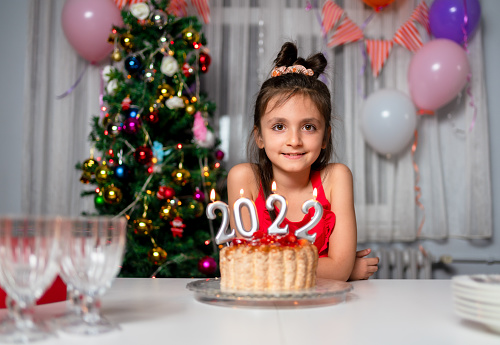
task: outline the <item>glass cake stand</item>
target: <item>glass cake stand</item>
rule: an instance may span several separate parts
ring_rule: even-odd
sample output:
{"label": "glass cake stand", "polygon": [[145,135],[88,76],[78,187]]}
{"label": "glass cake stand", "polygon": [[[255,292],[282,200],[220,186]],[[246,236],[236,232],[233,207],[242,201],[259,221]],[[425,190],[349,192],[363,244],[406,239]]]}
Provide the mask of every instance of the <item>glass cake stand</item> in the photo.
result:
{"label": "glass cake stand", "polygon": [[312,307],[337,304],[345,302],[347,293],[353,289],[352,285],[346,282],[326,279],[317,279],[317,283],[315,287],[306,290],[296,291],[271,292],[267,291],[222,291],[220,287],[220,278],[208,278],[210,279],[199,280],[188,283],[186,287],[188,290],[193,291],[196,299],[203,303],[223,306],[260,307],[266,307],[270,308],[281,307],[285,308],[306,307]]}

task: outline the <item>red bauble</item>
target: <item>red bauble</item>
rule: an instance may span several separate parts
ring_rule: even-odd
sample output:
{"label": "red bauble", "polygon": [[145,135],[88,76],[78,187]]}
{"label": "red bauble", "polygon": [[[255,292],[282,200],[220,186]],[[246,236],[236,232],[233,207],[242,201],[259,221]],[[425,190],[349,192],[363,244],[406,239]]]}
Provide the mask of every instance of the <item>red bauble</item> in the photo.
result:
{"label": "red bauble", "polygon": [[159,120],[158,112],[156,111],[151,111],[145,118],[145,120],[152,124],[154,124],[158,122]]}
{"label": "red bauble", "polygon": [[207,256],[206,256],[199,260],[198,265],[198,269],[201,273],[206,275],[210,275],[215,273],[217,269],[217,264],[214,258]]}
{"label": "red bauble", "polygon": [[210,65],[211,61],[211,57],[206,53],[202,53],[204,52],[200,53],[199,60],[200,64],[205,65],[208,67]]}
{"label": "red bauble", "polygon": [[134,155],[135,160],[139,163],[145,165],[150,163],[153,157],[153,153],[151,149],[147,146],[140,146],[135,150]]}
{"label": "red bauble", "polygon": [[192,76],[194,72],[193,68],[186,62],[182,65],[182,71],[185,76],[188,77]]}
{"label": "red bauble", "polygon": [[157,198],[161,200],[174,198],[173,197],[175,196],[175,191],[173,188],[166,186],[159,186],[157,193]]}
{"label": "red bauble", "polygon": [[216,159],[220,161],[223,160],[224,156],[224,152],[220,150],[217,150],[215,154]]}

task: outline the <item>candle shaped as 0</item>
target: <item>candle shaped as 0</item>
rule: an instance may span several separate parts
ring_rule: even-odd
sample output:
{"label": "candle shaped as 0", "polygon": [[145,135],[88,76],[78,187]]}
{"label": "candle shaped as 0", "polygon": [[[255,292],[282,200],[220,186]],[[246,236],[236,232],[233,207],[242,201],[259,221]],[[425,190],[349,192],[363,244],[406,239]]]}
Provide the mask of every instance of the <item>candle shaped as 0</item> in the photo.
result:
{"label": "candle shaped as 0", "polygon": [[313,190],[314,199],[310,199],[305,202],[302,206],[302,213],[307,214],[310,208],[314,207],[315,211],[314,215],[309,222],[300,228],[295,231],[295,237],[306,239],[313,243],[315,241],[317,234],[315,233],[311,235],[307,232],[311,230],[319,223],[321,219],[323,214],[323,208],[321,204],[316,200],[317,191],[315,187],[314,192]]}
{"label": "candle shaped as 0", "polygon": [[211,203],[207,206],[206,210],[207,218],[212,220],[216,218],[215,210],[217,209],[221,211],[222,215],[222,221],[219,230],[216,235],[215,240],[216,244],[221,244],[229,241],[236,237],[234,229],[228,232],[227,233],[227,229],[229,224],[229,210],[228,205],[221,201],[215,201],[215,192],[213,189],[211,192]]}
{"label": "candle shaped as 0", "polygon": [[280,228],[281,223],[282,223],[286,216],[287,210],[287,203],[285,198],[281,195],[275,193],[276,189],[276,184],[275,180],[272,184],[272,194],[267,198],[266,202],[266,206],[267,210],[271,212],[274,208],[274,203],[279,201],[280,207],[280,211],[276,218],[276,220],[269,226],[268,230],[268,234],[277,234],[281,235],[283,234],[287,234],[289,230],[287,224],[282,228]]}
{"label": "candle shaped as 0", "polygon": [[[252,237],[254,233],[258,230],[259,225],[256,211],[255,204],[249,199],[243,197],[243,190],[240,190],[240,198],[234,203],[233,208],[234,218],[236,227],[239,234],[244,237]],[[248,209],[250,216],[251,226],[249,230],[245,229],[243,222],[241,218],[241,211],[244,206]]]}

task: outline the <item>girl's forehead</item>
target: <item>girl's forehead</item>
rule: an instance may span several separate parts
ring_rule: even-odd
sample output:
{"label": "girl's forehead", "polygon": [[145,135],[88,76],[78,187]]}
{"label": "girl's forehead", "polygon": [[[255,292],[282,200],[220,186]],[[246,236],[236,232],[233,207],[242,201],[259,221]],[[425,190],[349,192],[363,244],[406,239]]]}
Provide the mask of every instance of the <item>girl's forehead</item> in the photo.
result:
{"label": "girl's forehead", "polygon": [[317,117],[322,120],[323,117],[318,108],[311,98],[307,95],[301,94],[296,94],[289,97],[285,95],[277,95],[270,99],[263,114],[261,114],[261,119],[265,117],[273,116],[275,114],[280,113],[285,115],[294,110],[304,110],[308,112],[303,116],[310,117]]}

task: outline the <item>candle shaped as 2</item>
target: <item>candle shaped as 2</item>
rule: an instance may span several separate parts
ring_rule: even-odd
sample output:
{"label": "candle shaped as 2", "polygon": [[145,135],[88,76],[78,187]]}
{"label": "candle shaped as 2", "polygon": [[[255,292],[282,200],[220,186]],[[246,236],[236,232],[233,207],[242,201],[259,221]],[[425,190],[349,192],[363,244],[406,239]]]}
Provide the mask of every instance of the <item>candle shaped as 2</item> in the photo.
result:
{"label": "candle shaped as 2", "polygon": [[295,231],[295,235],[300,238],[306,239],[313,243],[315,241],[317,234],[315,233],[311,235],[307,232],[314,228],[319,222],[322,217],[323,213],[323,208],[321,204],[316,200],[317,193],[317,189],[315,187],[313,193],[314,198],[306,201],[302,206],[302,213],[307,214],[310,208],[314,207],[315,211],[314,215],[309,222],[300,228]]}
{"label": "candle shaped as 2", "polygon": [[280,210],[277,216],[275,221],[269,226],[268,230],[268,234],[287,234],[289,230],[288,228],[288,224],[281,228],[280,227],[281,223],[282,223],[286,216],[287,210],[287,204],[286,200],[283,196],[276,193],[276,183],[277,182],[273,181],[272,186],[272,194],[267,198],[266,202],[266,206],[267,210],[271,212],[274,208],[274,203],[279,201],[280,206]]}
{"label": "candle shaped as 2", "polygon": [[207,218],[212,219],[212,220],[216,218],[215,210],[217,209],[221,211],[222,215],[222,221],[218,232],[215,238],[215,241],[218,245],[229,241],[236,237],[235,231],[233,228],[228,234],[227,230],[229,223],[229,212],[228,205],[221,201],[215,201],[215,191],[213,188],[210,195],[211,202],[206,209]]}
{"label": "candle shaped as 2", "polygon": [[[241,236],[246,237],[252,237],[254,233],[258,230],[259,226],[255,205],[250,199],[242,197],[244,192],[242,188],[240,191],[240,197],[234,204],[233,209],[235,224],[238,232]],[[241,218],[241,211],[244,206],[248,209],[250,216],[251,226],[249,230],[245,229],[243,222]]]}

